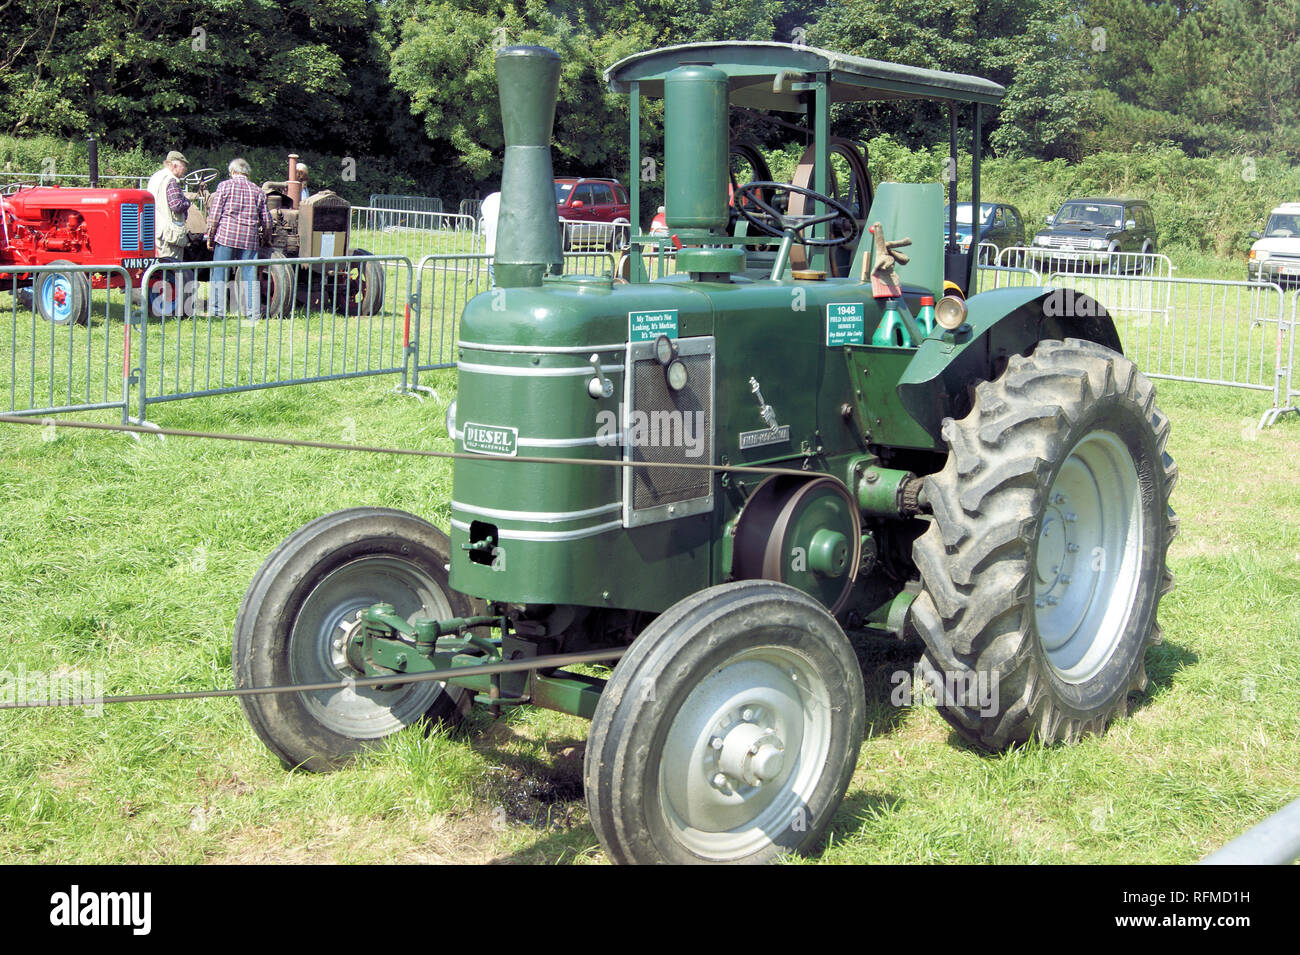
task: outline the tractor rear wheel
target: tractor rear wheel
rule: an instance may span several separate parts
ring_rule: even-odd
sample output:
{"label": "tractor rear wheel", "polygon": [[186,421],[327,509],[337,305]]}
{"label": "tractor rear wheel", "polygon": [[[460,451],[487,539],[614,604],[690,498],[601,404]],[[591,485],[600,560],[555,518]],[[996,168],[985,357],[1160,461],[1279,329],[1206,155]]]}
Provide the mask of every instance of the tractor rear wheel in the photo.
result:
{"label": "tractor rear wheel", "polygon": [[612,861],[624,863],[766,862],[784,853],[811,849],[826,830],[852,776],[864,730],[864,690],[857,658],[839,625],[815,599],[781,582],[754,580],[719,585],[682,600],[656,619],[635,641],[613,672],[594,713],[583,772],[592,825]]}
{"label": "tractor rear wheel", "polygon": [[[347,639],[360,611],[378,602],[390,603],[404,619],[420,616],[442,619],[475,614],[474,601],[450,588],[447,571],[451,546],[445,534],[417,517],[397,510],[367,507],[342,510],[316,519],[294,532],[269,556],[251,582],[236,618],[232,661],[237,687],[340,681],[365,675],[349,658]],[[437,683],[415,683],[386,689],[366,688],[240,697],[241,706],[257,734],[287,767],[324,771],[343,765],[365,747],[422,719],[453,723],[469,700],[464,689]]]}
{"label": "tractor rear wheel", "polygon": [[[53,324],[60,325],[75,324],[88,325],[91,294],[91,285],[88,274],[81,272],[44,272],[36,275],[34,282],[34,297],[37,308],[44,319]],[[58,260],[48,264],[55,266],[73,266],[72,261]]]}
{"label": "tractor rear wheel", "polygon": [[1042,341],[1029,357],[1013,356],[1001,378],[976,387],[974,408],[962,421],[944,420],[942,432],[951,449],[945,467],[925,480],[934,521],[913,547],[923,586],[910,615],[926,646],[921,666],[943,714],[963,738],[993,751],[1035,736],[1047,744],[1103,731],[1113,717],[1126,713],[1128,693],[1145,689],[1144,650],[1161,640],[1156,613],[1161,596],[1173,586],[1165,555],[1178,525],[1167,503],[1178,473],[1166,449],[1170,421],[1156,406],[1153,384],[1125,356],[1087,340]]}

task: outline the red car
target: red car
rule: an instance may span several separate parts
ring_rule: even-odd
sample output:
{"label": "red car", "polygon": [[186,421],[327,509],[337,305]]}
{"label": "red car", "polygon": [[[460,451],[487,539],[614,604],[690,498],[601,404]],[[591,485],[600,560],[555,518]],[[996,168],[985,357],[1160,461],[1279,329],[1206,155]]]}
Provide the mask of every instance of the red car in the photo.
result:
{"label": "red car", "polygon": [[[567,250],[575,246],[594,245],[611,248],[625,244],[630,230],[630,204],[627,191],[617,180],[601,178],[556,177],[554,181],[558,218],[566,224],[564,231],[564,245]],[[583,223],[612,223],[613,227],[580,225]]]}

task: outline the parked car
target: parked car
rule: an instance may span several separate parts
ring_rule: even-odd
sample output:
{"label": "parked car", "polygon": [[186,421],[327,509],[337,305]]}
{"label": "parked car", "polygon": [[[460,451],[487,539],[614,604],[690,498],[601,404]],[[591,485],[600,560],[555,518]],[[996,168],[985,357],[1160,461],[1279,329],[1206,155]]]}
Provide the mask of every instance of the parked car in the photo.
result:
{"label": "parked car", "polygon": [[564,223],[610,223],[611,227],[566,226],[564,232],[564,245],[566,250],[573,247],[595,245],[610,249],[624,246],[629,238],[631,206],[625,189],[616,179],[569,177],[555,177],[554,182],[558,217]]}
{"label": "parked car", "polygon": [[1153,213],[1147,201],[1110,198],[1080,198],[1065,201],[1054,216],[1046,217],[1048,228],[1035,234],[1031,257],[1041,267],[1059,267],[1071,264],[1089,266],[1114,272],[1131,269],[1137,271],[1149,266],[1150,261],[1136,258],[1124,259],[1120,253],[1156,254],[1157,250],[1157,232]]}
{"label": "parked car", "polygon": [[1273,209],[1268,218],[1263,233],[1252,231],[1250,237],[1256,240],[1248,253],[1247,278],[1252,281],[1274,282],[1280,285],[1300,285],[1300,203],[1285,203]]}
{"label": "parked car", "polygon": [[[1025,232],[1024,217],[1016,207],[1005,203],[981,202],[980,207],[981,214],[979,243],[996,246],[996,251],[987,249],[981,251],[981,264],[995,264],[999,252],[1005,248],[1025,245]],[[956,208],[957,242],[962,251],[969,251],[973,231],[972,202],[958,202]],[[945,230],[945,243],[952,238],[948,230],[950,206],[945,206],[944,216]]]}

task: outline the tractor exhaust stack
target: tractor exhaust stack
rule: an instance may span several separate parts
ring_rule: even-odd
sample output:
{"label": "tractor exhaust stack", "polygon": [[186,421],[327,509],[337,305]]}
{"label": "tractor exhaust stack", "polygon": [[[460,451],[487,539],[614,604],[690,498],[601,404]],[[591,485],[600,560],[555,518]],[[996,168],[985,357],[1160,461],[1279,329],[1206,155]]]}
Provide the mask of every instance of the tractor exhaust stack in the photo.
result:
{"label": "tractor exhaust stack", "polygon": [[297,179],[297,162],[299,158],[297,154],[290,154],[288,158],[288,171],[287,190],[293,210],[300,207],[302,184]]}
{"label": "tractor exhaust stack", "polygon": [[560,75],[560,57],[553,49],[536,46],[513,46],[499,51],[496,61],[502,120],[506,147],[502,177],[500,216],[495,253],[495,284],[500,287],[541,286],[544,274],[562,274],[563,256],[556,207],[550,147]]}

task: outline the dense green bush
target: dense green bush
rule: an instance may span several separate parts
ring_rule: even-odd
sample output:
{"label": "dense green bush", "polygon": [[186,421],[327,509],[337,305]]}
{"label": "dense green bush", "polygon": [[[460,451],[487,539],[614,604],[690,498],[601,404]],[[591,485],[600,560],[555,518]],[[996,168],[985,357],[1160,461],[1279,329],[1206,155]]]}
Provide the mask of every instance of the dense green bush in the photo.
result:
{"label": "dense green bush", "polygon": [[[1140,145],[1131,151],[1097,153],[1077,162],[990,158],[982,163],[981,199],[1011,202],[1026,215],[1031,233],[1042,227],[1044,217],[1054,212],[1062,201],[1073,196],[1107,196],[1147,199],[1155,211],[1161,247],[1225,257],[1242,253],[1250,247],[1249,231],[1261,228],[1269,210],[1281,202],[1300,200],[1300,166],[1277,160],[1229,155],[1190,157],[1170,145]],[[869,142],[869,163],[874,181],[942,181],[947,156],[946,146],[912,150],[887,137],[879,137]],[[802,150],[798,147],[770,154],[774,176],[789,178]],[[962,199],[970,198],[970,167],[968,155],[959,166],[959,188]]]}

